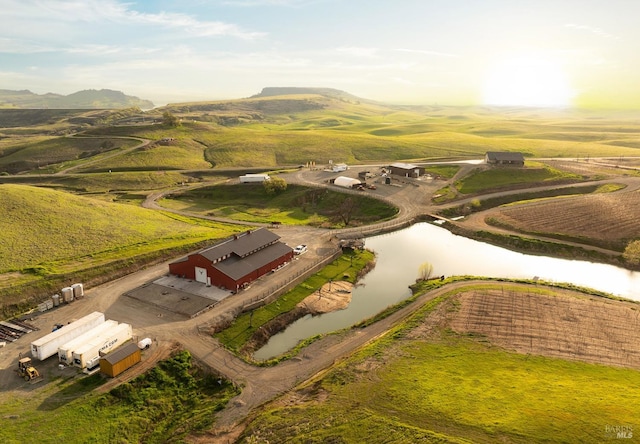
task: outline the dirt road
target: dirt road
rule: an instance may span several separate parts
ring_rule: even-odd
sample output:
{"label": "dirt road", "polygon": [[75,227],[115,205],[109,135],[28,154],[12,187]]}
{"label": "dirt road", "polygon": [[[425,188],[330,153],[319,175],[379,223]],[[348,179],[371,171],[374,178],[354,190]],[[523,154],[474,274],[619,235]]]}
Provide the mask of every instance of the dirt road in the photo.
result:
{"label": "dirt road", "polygon": [[[369,327],[328,336],[306,347],[297,357],[270,368],[254,367],[237,358],[221,347],[217,341],[201,332],[220,315],[238,308],[273,284],[266,278],[256,282],[247,290],[224,300],[209,311],[192,319],[146,304],[122,295],[167,273],[168,261],[87,291],[86,298],[34,317],[33,321],[42,331],[29,334],[0,351],[0,399],[13,396],[24,396],[25,384],[14,375],[13,369],[19,353],[28,353],[30,342],[47,333],[55,323],[65,323],[96,310],[104,312],[108,318],[133,324],[135,338],[151,337],[160,351],[147,355],[145,369],[164,356],[163,350],[170,350],[175,341],[190,351],[196,359],[243,387],[242,393],[219,414],[216,423],[222,431],[230,429],[254,408],[308,379],[377,337],[414,311],[420,305],[442,293],[470,283],[454,284],[424,296],[385,319]],[[309,252],[278,272],[277,277],[283,279],[293,275],[335,246],[333,237],[337,231],[315,229],[306,227],[280,227],[277,232],[288,245],[295,245],[303,243],[309,245]],[[395,203],[400,209],[400,218],[407,219],[435,210],[428,199],[435,189],[444,186],[442,182],[415,183],[411,181],[396,186],[382,187],[371,193]],[[46,375],[54,375],[57,365],[52,359],[42,364]],[[297,180],[318,180],[318,178],[295,173]],[[362,232],[361,228],[340,231]],[[149,199],[149,206],[153,207],[153,199]],[[523,189],[512,193],[523,193]]]}

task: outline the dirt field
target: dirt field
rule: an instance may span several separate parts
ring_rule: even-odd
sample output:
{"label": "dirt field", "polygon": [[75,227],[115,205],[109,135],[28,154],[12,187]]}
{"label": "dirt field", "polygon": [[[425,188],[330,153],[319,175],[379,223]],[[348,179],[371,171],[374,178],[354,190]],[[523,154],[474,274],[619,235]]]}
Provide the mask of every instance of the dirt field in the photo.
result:
{"label": "dirt field", "polygon": [[351,283],[343,281],[326,283],[319,291],[309,296],[297,305],[306,307],[311,313],[316,314],[326,313],[346,308],[349,304],[351,300],[353,286]]}
{"label": "dirt field", "polygon": [[486,340],[492,344],[521,353],[547,356],[607,365],[635,368],[640,369],[640,306],[636,304],[583,296],[557,291],[552,297],[522,291],[480,290],[456,295],[460,307],[449,320],[449,324],[455,332],[477,335],[480,340]]}
{"label": "dirt field", "polygon": [[493,217],[501,222],[523,232],[556,233],[614,243],[626,242],[631,239],[640,237],[640,225],[637,218],[640,204],[640,190],[634,191],[596,194],[528,203],[521,205],[499,208],[486,215]]}

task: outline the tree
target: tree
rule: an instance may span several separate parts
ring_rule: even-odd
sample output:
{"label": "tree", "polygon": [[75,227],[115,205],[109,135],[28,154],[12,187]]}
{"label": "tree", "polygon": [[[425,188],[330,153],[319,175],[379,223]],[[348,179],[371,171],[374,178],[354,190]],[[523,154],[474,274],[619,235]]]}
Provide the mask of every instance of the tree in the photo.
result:
{"label": "tree", "polygon": [[180,125],[179,119],[174,115],[168,111],[164,111],[166,112],[163,112],[163,120],[162,120],[164,125],[172,127],[176,127]]}
{"label": "tree", "polygon": [[623,258],[630,264],[635,265],[640,264],[640,240],[636,240],[630,242],[625,249],[623,254]]}
{"label": "tree", "polygon": [[346,226],[348,226],[355,212],[358,207],[356,200],[351,197],[346,197],[336,209],[335,213]]}
{"label": "tree", "polygon": [[287,189],[287,185],[286,181],[282,178],[278,177],[273,177],[263,182],[263,186],[267,194],[270,195],[279,194],[283,192]]}
{"label": "tree", "polygon": [[432,264],[428,262],[423,262],[419,267],[419,273],[418,280],[426,281],[430,278],[433,272],[433,266]]}

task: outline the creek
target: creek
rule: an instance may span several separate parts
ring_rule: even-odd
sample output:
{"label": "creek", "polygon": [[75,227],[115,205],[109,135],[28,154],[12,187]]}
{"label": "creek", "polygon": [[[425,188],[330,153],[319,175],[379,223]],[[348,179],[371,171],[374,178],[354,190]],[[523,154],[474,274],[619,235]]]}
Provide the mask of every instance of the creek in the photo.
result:
{"label": "creek", "polygon": [[386,308],[411,296],[409,285],[415,282],[421,265],[427,262],[433,266],[432,276],[472,275],[485,277],[533,279],[537,277],[542,281],[574,284],[578,286],[591,288],[629,299],[640,300],[640,273],[605,264],[524,254],[452,234],[448,230],[429,223],[419,223],[405,229],[365,239],[365,246],[376,253],[376,267],[364,277],[354,289],[351,303],[346,309],[317,316],[308,315],[294,322],[283,331],[271,337],[265,345],[254,353],[255,360],[269,359],[290,350],[300,341],[315,335],[326,333],[351,326],[378,313]]}

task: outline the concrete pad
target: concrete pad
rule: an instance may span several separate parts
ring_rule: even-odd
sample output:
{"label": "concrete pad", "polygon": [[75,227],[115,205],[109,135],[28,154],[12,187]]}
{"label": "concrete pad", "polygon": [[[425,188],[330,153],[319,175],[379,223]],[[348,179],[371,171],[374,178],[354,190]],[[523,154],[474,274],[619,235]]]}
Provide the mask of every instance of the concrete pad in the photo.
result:
{"label": "concrete pad", "polygon": [[221,289],[213,286],[208,286],[199,282],[170,275],[167,275],[153,281],[124,294],[132,298],[164,309],[172,312],[190,317],[194,317],[200,313],[209,309],[219,302],[232,294],[230,291]]}

